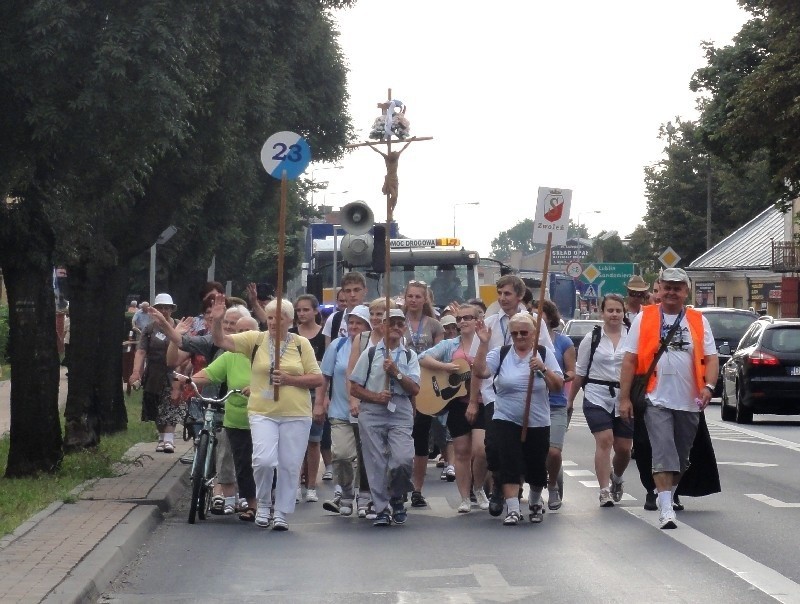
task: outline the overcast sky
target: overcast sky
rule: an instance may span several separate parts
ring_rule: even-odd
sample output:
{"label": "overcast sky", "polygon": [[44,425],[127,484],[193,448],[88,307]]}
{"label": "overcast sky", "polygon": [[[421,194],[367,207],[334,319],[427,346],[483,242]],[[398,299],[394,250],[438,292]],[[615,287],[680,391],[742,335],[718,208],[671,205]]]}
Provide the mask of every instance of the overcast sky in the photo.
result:
{"label": "overcast sky", "polygon": [[[413,135],[435,137],[432,141],[413,143],[401,157],[399,168],[400,192],[395,217],[403,234],[414,237],[452,236],[455,213],[456,231],[464,246],[488,257],[492,239],[534,213],[538,186],[572,188],[572,218],[588,225],[591,234],[613,229],[626,236],[640,223],[646,208],[642,168],[659,160],[665,143],[657,138],[659,125],[676,117],[696,118],[695,95],[687,88],[693,71],[704,65],[701,40],[727,45],[748,17],[733,0],[540,1],[536,0],[496,2],[421,0],[359,0],[354,8],[336,13],[341,33],[340,43],[349,69],[350,112],[361,140],[368,140],[368,131],[388,90],[406,105]],[[315,195],[315,203],[339,206],[356,199],[367,201],[380,221],[385,220],[385,197],[380,193],[385,170],[382,158],[365,147],[348,153],[338,169],[314,170],[314,180],[330,182],[327,191]],[[480,206],[456,205],[480,201]]]}

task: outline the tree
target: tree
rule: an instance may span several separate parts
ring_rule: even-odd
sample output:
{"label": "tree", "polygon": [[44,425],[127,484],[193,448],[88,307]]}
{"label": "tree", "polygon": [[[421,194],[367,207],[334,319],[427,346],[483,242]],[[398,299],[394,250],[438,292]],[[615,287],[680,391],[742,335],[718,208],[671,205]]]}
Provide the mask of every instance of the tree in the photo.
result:
{"label": "tree", "polygon": [[765,162],[756,158],[737,168],[711,154],[703,146],[695,123],[677,120],[678,125],[671,134],[662,126],[659,137],[667,139],[666,158],[654,165],[645,167],[645,185],[648,202],[644,225],[657,254],[670,245],[687,264],[706,251],[706,210],[709,187],[709,172],[712,203],[712,245],[765,209],[772,201],[769,195],[769,177]]}
{"label": "tree", "polygon": [[[504,262],[509,259],[512,251],[520,251],[525,255],[544,249],[544,244],[533,243],[533,219],[524,219],[508,230],[502,232],[491,242],[492,248],[491,257]],[[588,232],[585,225],[578,225],[570,219],[568,233],[568,238],[580,237],[588,239]]]}
{"label": "tree", "polygon": [[784,202],[796,197],[800,182],[800,122],[796,119],[800,106],[800,74],[797,69],[797,58],[800,54],[800,5],[793,0],[739,0],[740,5],[753,15],[736,36],[732,45],[719,49],[710,44],[705,45],[707,66],[697,70],[691,82],[691,89],[709,94],[700,103],[702,111],[700,123],[703,143],[717,155],[739,168],[751,161],[766,162],[771,179],[770,189],[773,199],[779,195]]}
{"label": "tree", "polygon": [[593,262],[610,262],[614,263],[631,261],[630,252],[619,236],[615,231],[608,232],[603,231],[594,239],[591,251],[585,260],[586,263]]}
{"label": "tree", "polygon": [[[42,0],[0,7],[5,36],[1,36],[0,85],[8,110],[0,119],[2,192],[21,199],[16,216],[33,216],[38,222],[32,229],[54,235],[49,249],[31,249],[37,238],[15,249],[17,256],[42,254],[35,267],[40,269],[54,253],[69,266],[72,289],[73,361],[67,405],[67,449],[96,445],[101,433],[122,429],[126,426],[121,381],[121,303],[127,290],[129,260],[146,250],[181,207],[190,215],[207,216],[225,238],[208,241],[209,252],[232,241],[250,251],[256,249],[253,239],[241,240],[231,221],[212,221],[227,212],[235,217],[241,230],[254,236],[260,223],[276,228],[275,184],[259,165],[258,151],[269,133],[290,128],[306,135],[320,160],[339,155],[351,128],[344,112],[344,67],[326,8],[348,3],[305,1],[279,5],[243,0],[208,6],[174,0],[102,5],[84,2],[56,4]],[[15,382],[34,383],[43,367],[35,363],[13,367]],[[40,291],[22,291],[23,280],[13,284],[13,270],[8,281],[9,295],[31,299]],[[13,240],[5,231],[0,247],[12,249]],[[52,347],[45,334],[37,346]],[[55,408],[56,398],[48,393],[47,405]],[[47,368],[57,378],[57,364]],[[4,254],[3,267],[13,261]],[[54,322],[50,321],[55,352]]]}

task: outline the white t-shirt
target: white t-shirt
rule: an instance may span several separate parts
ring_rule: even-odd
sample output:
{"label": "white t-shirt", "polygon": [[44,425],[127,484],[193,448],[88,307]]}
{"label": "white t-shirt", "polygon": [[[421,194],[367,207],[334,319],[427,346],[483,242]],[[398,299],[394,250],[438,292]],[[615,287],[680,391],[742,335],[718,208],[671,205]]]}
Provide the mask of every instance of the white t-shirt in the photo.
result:
{"label": "white t-shirt", "polygon": [[349,309],[344,309],[339,329],[338,334],[331,334],[334,316],[340,311],[336,311],[329,315],[322,330],[323,335],[330,338],[333,340],[339,337],[347,337],[347,322],[350,311]]}
{"label": "white t-shirt", "polygon": [[[601,338],[595,353],[587,377],[587,367],[589,362],[592,332],[587,333],[582,340],[578,348],[576,366],[576,375],[604,381],[619,382],[624,351],[624,347],[627,335],[624,327],[616,349],[601,326]],[[615,396],[612,397],[608,386],[588,383],[584,385],[584,401],[603,408],[618,417],[619,397],[619,388],[615,388]]]}
{"label": "white t-shirt", "polygon": [[[654,405],[676,410],[698,412],[699,408],[694,401],[700,394],[697,389],[693,372],[693,343],[685,313],[671,341],[659,360],[656,368],[657,382],[653,391],[648,394],[648,398]],[[634,319],[623,348],[625,352],[638,354],[640,327],[643,312]],[[704,332],[703,351],[705,356],[718,354],[712,331],[707,320],[703,315],[702,319]],[[664,314],[662,320],[662,335],[666,334],[677,318],[677,314],[672,315]]]}
{"label": "white t-shirt", "polygon": [[[495,314],[484,319],[485,324],[492,332],[488,346],[489,351],[512,343],[512,338],[509,332],[508,323],[510,318],[504,314]],[[491,379],[482,380],[481,389],[482,398],[484,404],[488,404],[494,401],[497,396],[492,387]],[[547,328],[543,321],[541,325],[539,344],[545,347],[550,351],[551,355],[555,355],[554,347]],[[477,354],[477,350],[480,343],[479,338],[475,337],[473,339],[469,354],[473,358]],[[533,313],[534,325],[536,320],[537,315]]]}

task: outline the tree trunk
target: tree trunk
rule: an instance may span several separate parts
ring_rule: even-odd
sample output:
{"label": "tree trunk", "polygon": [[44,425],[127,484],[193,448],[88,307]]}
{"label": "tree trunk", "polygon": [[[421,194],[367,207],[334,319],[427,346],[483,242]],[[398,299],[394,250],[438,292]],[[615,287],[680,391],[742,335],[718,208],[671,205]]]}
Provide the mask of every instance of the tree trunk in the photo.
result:
{"label": "tree trunk", "polygon": [[65,451],[72,451],[98,445],[101,435],[124,430],[128,426],[122,382],[122,342],[127,336],[124,310],[125,294],[127,287],[127,270],[120,267],[78,266],[68,268],[71,293],[70,309],[71,329],[70,351],[71,357],[70,377],[71,381],[66,406]]}
{"label": "tree trunk", "polygon": [[55,322],[55,302],[52,283],[54,241],[37,201],[26,199],[11,207],[4,207],[0,214],[0,252],[9,304],[10,340],[12,377],[11,386],[11,430],[9,456],[5,476],[18,477],[34,475],[39,472],[55,472],[63,456],[61,427],[59,422],[58,395],[60,375]]}

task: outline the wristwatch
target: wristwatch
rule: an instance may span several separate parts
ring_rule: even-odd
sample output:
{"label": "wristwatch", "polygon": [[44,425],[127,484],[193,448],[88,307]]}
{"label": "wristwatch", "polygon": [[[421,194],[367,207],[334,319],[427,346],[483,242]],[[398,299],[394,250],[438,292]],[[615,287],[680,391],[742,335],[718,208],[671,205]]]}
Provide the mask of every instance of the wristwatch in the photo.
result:
{"label": "wristwatch", "polygon": [[395,377],[395,380],[399,382],[404,378],[404,375],[398,371],[398,372]]}
{"label": "wristwatch", "polygon": [[708,383],[706,383],[704,387],[710,391],[712,396],[715,390],[715,385]]}

